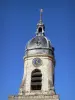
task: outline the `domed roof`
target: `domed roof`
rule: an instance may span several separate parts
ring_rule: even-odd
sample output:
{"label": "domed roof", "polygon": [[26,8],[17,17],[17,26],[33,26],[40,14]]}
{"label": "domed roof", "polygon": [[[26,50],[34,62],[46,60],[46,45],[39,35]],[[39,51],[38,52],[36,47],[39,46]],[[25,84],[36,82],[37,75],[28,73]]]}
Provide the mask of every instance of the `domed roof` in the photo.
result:
{"label": "domed roof", "polygon": [[41,54],[45,55],[43,54],[54,56],[54,49],[51,45],[50,41],[44,36],[40,35],[41,36],[36,36],[30,40],[27,44],[25,54],[25,56],[28,56]]}
{"label": "domed roof", "polygon": [[26,48],[27,50],[34,49],[42,48],[43,49],[47,48],[51,48],[50,41],[44,36],[37,36],[35,37],[29,41]]}
{"label": "domed roof", "polygon": [[30,40],[27,44],[25,52],[25,56],[29,56],[33,55],[44,54],[53,56],[54,54],[54,48],[52,47],[50,42],[45,35],[45,27],[43,21],[42,23],[42,18],[40,18],[40,20],[38,24],[37,23],[37,27],[36,36]]}

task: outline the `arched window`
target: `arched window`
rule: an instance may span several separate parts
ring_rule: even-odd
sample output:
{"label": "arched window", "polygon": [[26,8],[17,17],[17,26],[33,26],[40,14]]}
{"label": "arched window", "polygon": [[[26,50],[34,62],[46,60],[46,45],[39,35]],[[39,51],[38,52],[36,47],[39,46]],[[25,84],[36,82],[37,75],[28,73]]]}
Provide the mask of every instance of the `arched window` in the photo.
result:
{"label": "arched window", "polygon": [[42,28],[40,26],[38,32],[42,32]]}
{"label": "arched window", "polygon": [[42,82],[41,84],[42,80],[42,75],[40,70],[38,69],[36,69],[32,71],[31,76],[31,90],[41,90]]}

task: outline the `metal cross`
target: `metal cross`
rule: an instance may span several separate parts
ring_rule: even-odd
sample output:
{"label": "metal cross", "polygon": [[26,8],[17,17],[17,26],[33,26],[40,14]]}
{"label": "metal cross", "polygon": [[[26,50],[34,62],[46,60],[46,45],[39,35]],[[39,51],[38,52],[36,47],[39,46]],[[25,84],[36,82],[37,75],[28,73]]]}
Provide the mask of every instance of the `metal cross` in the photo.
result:
{"label": "metal cross", "polygon": [[42,21],[42,15],[43,9],[40,9],[40,21]]}

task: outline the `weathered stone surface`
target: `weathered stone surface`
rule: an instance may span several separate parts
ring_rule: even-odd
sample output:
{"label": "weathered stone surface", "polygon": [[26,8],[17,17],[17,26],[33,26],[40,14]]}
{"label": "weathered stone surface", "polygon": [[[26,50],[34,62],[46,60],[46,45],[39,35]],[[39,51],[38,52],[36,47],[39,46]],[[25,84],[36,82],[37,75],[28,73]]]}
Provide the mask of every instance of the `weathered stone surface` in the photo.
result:
{"label": "weathered stone surface", "polygon": [[48,95],[37,95],[33,96],[31,95],[27,96],[23,95],[13,95],[15,96],[11,96],[10,95],[9,100],[59,100],[59,96],[57,95],[50,96]]}
{"label": "weathered stone surface", "polygon": [[[45,91],[49,91],[50,88],[51,90],[53,83],[53,74],[54,70],[53,72],[54,67],[53,63],[51,59],[48,59],[50,58],[45,56],[41,57],[43,56],[38,57],[42,60],[42,65],[41,65],[37,68],[41,71],[42,75],[42,89],[41,90]],[[31,84],[30,85],[31,81],[31,75],[32,71],[36,69],[36,68],[32,63],[33,59],[36,58],[37,58],[37,56],[33,56],[33,57],[26,58],[24,61],[24,70],[23,81],[26,81],[21,83],[24,83],[24,90],[30,92],[31,90],[31,86],[30,88]]]}

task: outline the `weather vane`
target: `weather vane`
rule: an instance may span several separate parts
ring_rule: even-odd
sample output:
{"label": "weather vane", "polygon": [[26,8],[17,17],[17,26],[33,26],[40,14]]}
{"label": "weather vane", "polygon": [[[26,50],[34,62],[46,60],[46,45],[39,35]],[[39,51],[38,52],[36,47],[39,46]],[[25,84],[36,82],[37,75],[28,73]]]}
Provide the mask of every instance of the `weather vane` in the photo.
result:
{"label": "weather vane", "polygon": [[42,15],[43,9],[40,9],[40,21],[42,21]]}

